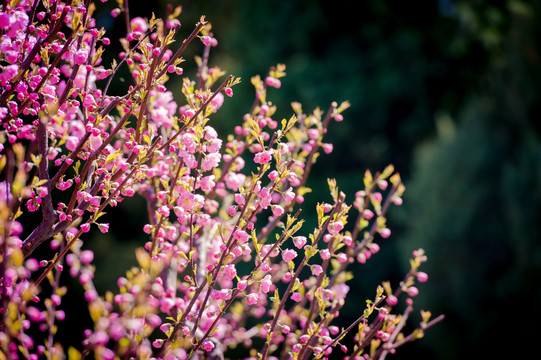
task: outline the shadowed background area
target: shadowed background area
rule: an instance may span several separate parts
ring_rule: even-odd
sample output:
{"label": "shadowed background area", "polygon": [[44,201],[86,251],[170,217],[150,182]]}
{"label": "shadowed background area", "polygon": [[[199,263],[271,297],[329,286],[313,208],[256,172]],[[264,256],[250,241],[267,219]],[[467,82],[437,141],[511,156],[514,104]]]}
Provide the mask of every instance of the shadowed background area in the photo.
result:
{"label": "shadowed background area", "polygon": [[[396,283],[407,269],[411,250],[424,247],[429,259],[422,269],[431,276],[427,284],[421,284],[416,309],[430,309],[434,315],[446,314],[446,320],[428,332],[425,338],[398,351],[393,359],[452,359],[509,357],[537,331],[536,306],[541,303],[540,267],[541,191],[540,114],[541,108],[540,1],[498,0],[343,1],[281,0],[216,0],[179,2],[175,0],[169,3],[183,6],[181,35],[187,36],[203,13],[211,24],[219,45],[211,51],[209,66],[217,65],[244,81],[234,88],[235,94],[214,117],[213,124],[223,137],[238,123],[251,104],[254,95],[249,77],[267,72],[269,66],[285,62],[288,74],[279,91],[271,89],[269,96],[278,107],[278,117],[291,117],[290,101],[300,101],[307,112],[318,106],[326,110],[331,101],[349,100],[353,106],[344,113],[345,121],[331,127],[327,139],[334,144],[333,154],[320,156],[309,185],[315,191],[306,197],[302,216],[313,216],[316,202],[329,200],[326,179],[334,177],[351,202],[356,190],[361,189],[363,172],[368,168],[376,172],[391,162],[401,174],[407,189],[402,207],[390,209],[389,223],[394,235],[381,242],[382,252],[359,271],[352,285],[351,300],[342,312],[356,317],[363,300],[373,296],[375,285],[389,278]],[[132,249],[146,241],[140,228],[145,223],[144,204],[133,198],[113,215],[110,240],[98,239],[87,242],[96,252],[96,279],[102,288],[114,286],[114,281],[133,260]],[[165,15],[167,1],[147,2],[130,0],[131,16]],[[124,33],[121,19],[106,21],[107,7],[98,18],[113,40],[115,32]],[[193,71],[193,56],[201,53],[202,45],[196,43],[185,57],[187,71]],[[168,86],[180,100],[180,87]]]}

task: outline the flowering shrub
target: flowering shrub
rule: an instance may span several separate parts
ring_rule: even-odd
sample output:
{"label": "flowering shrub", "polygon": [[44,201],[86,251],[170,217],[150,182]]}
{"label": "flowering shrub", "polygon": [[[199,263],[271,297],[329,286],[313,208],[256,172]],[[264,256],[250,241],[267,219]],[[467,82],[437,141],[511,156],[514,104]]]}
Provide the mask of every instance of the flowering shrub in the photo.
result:
{"label": "flowering shrub", "polygon": [[[0,166],[3,176],[0,184],[1,306],[0,347],[4,358],[113,358],[222,359],[230,348],[244,347],[251,358],[323,358],[336,351],[350,359],[383,358],[403,344],[423,336],[423,331],[442,319],[423,311],[421,325],[407,332],[405,326],[418,291],[415,282],[426,282],[428,276],[418,268],[427,258],[422,250],[414,251],[410,270],[395,290],[385,281],[346,329],[334,325],[345,302],[353,274],[346,270],[354,262],[364,263],[379,251],[378,239],[391,236],[385,217],[390,205],[400,205],[405,187],[391,165],[379,173],[365,172],[364,185],[350,205],[333,180],[329,180],[331,201],[318,204],[316,229],[304,229],[300,214],[309,173],[321,150],[330,154],[333,146],[323,140],[331,121],[341,121],[348,103],[332,103],[326,112],[317,109],[307,115],[297,102],[289,119],[275,120],[276,107],[267,100],[267,87],[279,88],[286,66],[273,66],[265,77],[254,76],[255,100],[233,133],[221,139],[209,120],[241,80],[208,65],[209,50],[218,44],[204,18],[176,49],[180,28],[178,8],[165,20],[130,18],[122,0],[111,15],[124,14],[127,32],[121,43],[124,49],[110,66],[102,63],[102,55],[110,43],[103,29],[96,28],[91,1],[4,1],[0,14],[0,88]],[[149,240],[134,253],[139,265],[117,280],[118,291],[99,294],[93,284],[94,254],[84,246],[89,231],[108,232],[109,226],[102,217],[108,207],[120,206],[125,198],[141,195],[147,203],[148,221],[142,228]],[[56,335],[57,324],[67,316],[62,303],[67,290],[59,275],[66,271],[82,285],[93,328],[83,329],[85,340],[78,346],[65,347]],[[182,78],[183,99],[177,106],[167,80],[182,75],[183,50],[196,39],[202,42],[203,56],[197,59],[197,79]],[[128,68],[133,78],[124,96],[110,95],[107,90],[122,66]],[[37,246],[48,246],[56,253],[52,259],[35,258]],[[24,219],[37,212],[42,220],[31,229]],[[353,344],[344,341],[352,333]]]}

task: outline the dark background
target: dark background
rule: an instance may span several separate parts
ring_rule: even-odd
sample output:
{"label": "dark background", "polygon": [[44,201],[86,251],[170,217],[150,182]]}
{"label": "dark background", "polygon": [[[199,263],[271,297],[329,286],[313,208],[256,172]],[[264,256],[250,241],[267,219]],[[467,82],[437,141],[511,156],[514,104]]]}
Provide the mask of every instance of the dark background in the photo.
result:
{"label": "dark background", "polygon": [[[180,1],[183,7],[181,36],[188,36],[203,13],[211,23],[220,45],[211,52],[210,62],[243,79],[242,83],[234,88],[235,94],[213,118],[213,124],[223,137],[250,107],[254,93],[249,78],[257,74],[264,75],[270,66],[284,62],[288,69],[280,90],[270,89],[269,96],[279,109],[277,118],[292,116],[290,101],[300,101],[307,112],[318,106],[326,110],[331,101],[349,100],[353,106],[344,113],[345,122],[333,125],[327,138],[334,143],[334,153],[319,158],[309,184],[315,191],[307,196],[303,216],[312,216],[315,202],[329,200],[326,179],[334,177],[351,202],[356,190],[361,189],[364,169],[381,170],[391,162],[401,174],[407,188],[403,207],[390,209],[389,223],[394,235],[381,243],[381,254],[360,270],[352,285],[351,301],[341,315],[356,317],[363,300],[373,296],[375,285],[388,278],[398,281],[406,270],[412,249],[424,248],[430,260],[422,267],[430,276],[428,283],[421,285],[415,308],[446,314],[446,320],[426,333],[425,338],[398,351],[394,359],[426,359],[513,358],[522,347],[529,347],[538,329],[541,284],[540,207],[541,203],[540,120],[540,1],[498,0],[343,1],[283,0]],[[107,289],[133,260],[132,248],[145,242],[140,227],[145,222],[144,205],[134,198],[113,214],[110,238],[96,237],[87,243],[97,252],[97,283]],[[130,0],[131,15],[149,17],[152,11],[163,17],[167,3],[162,0],[152,3]],[[107,9],[96,15],[111,36],[124,33],[121,18],[106,22]],[[185,57],[184,70],[193,72],[193,54],[200,54],[203,46],[196,41]],[[180,87],[171,82],[169,87],[180,100]]]}

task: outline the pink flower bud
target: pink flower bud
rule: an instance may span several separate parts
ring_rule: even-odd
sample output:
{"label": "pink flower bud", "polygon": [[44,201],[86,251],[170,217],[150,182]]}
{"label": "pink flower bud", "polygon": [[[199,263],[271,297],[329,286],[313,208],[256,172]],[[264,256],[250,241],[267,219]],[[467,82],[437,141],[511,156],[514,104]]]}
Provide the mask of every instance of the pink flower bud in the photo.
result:
{"label": "pink flower bud", "polygon": [[419,291],[417,287],[413,286],[412,286],[410,287],[409,287],[407,291],[409,296],[414,297],[418,295]]}
{"label": "pink flower bud", "polygon": [[246,280],[242,280],[238,282],[237,285],[238,290],[243,291],[246,289],[247,285],[247,281]]}
{"label": "pink flower bud", "polygon": [[268,86],[276,88],[280,88],[281,86],[281,82],[280,80],[270,76],[268,76],[265,80],[265,84]]}
{"label": "pink flower bud", "polygon": [[389,238],[391,234],[391,230],[387,228],[381,228],[383,229],[379,229],[379,232],[382,238]]}
{"label": "pink flower bud", "polygon": [[396,296],[395,295],[391,295],[386,299],[386,303],[391,306],[394,306],[398,304],[398,300]]}
{"label": "pink flower bud", "polygon": [[92,250],[85,250],[81,252],[80,259],[83,264],[89,264],[93,261],[94,257],[94,254]]}
{"label": "pink flower bud", "polygon": [[428,279],[428,274],[424,272],[419,272],[418,271],[417,276],[418,281],[423,283],[427,281]]}
{"label": "pink flower bud", "polygon": [[101,223],[103,224],[98,224],[98,226],[99,230],[103,233],[107,233],[109,230],[109,224],[107,223]]}
{"label": "pink flower bud", "polygon": [[362,214],[364,219],[369,220],[373,218],[374,214],[371,210],[367,209],[365,209]]}
{"label": "pink flower bud", "polygon": [[233,205],[232,205],[228,207],[227,212],[230,216],[234,216],[235,215],[237,211],[237,207]]}
{"label": "pink flower bud", "polygon": [[205,36],[201,37],[201,39],[202,43],[206,46],[210,46],[212,40],[210,36]]}

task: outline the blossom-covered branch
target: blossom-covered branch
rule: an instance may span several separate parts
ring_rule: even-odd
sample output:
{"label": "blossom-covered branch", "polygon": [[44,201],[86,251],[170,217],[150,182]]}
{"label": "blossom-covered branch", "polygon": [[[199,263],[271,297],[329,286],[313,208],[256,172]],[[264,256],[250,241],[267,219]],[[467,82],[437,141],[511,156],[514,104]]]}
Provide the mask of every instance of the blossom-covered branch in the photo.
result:
{"label": "blossom-covered branch", "polygon": [[[181,8],[170,9],[166,19],[130,17],[128,1],[121,1],[110,16],[120,16],[128,31],[120,40],[121,50],[110,64],[103,64],[103,52],[112,50],[104,28],[96,28],[95,13],[99,7],[91,1],[22,1],[5,1],[0,12],[0,200],[0,314],[0,348],[6,358],[142,358],[181,359],[225,358],[231,348],[244,347],[249,357],[303,359],[327,357],[338,348],[349,358],[384,358],[404,344],[421,337],[421,333],[443,319],[422,310],[423,321],[415,331],[404,331],[419,290],[416,285],[429,277],[418,269],[427,258],[422,249],[414,251],[409,273],[394,289],[385,281],[350,324],[341,330],[335,323],[348,297],[351,263],[365,263],[379,252],[380,242],[391,235],[386,216],[392,205],[400,205],[405,188],[393,165],[377,173],[367,171],[352,202],[333,179],[328,180],[330,195],[311,210],[303,204],[310,192],[308,179],[319,155],[332,153],[333,146],[325,140],[329,128],[342,121],[349,102],[331,102],[326,111],[317,108],[307,114],[299,103],[293,102],[290,118],[276,119],[277,107],[269,99],[268,89],[279,89],[287,71],[284,63],[272,66],[266,75],[251,77],[255,98],[246,108],[232,134],[221,136],[214,127],[220,108],[241,80],[212,65],[212,48],[219,44],[204,16],[182,39]],[[148,222],[139,229],[148,237],[133,254],[138,263],[117,280],[118,289],[100,295],[94,283],[94,254],[88,247],[91,236],[109,232],[105,212],[133,195],[145,199]],[[86,308],[93,325],[81,331],[81,344],[65,344],[57,334],[58,323],[69,317],[65,294],[82,290]],[[182,55],[188,46],[201,46],[202,56],[195,59],[196,80],[184,75]],[[122,68],[132,75],[123,95],[109,95],[109,88]],[[315,216],[317,226],[308,230],[301,216]],[[81,288],[64,283],[64,273],[79,281]],[[49,257],[36,249],[47,246],[54,253]],[[401,298],[405,298],[405,312],[398,311]],[[343,342],[353,332],[354,343]]]}

